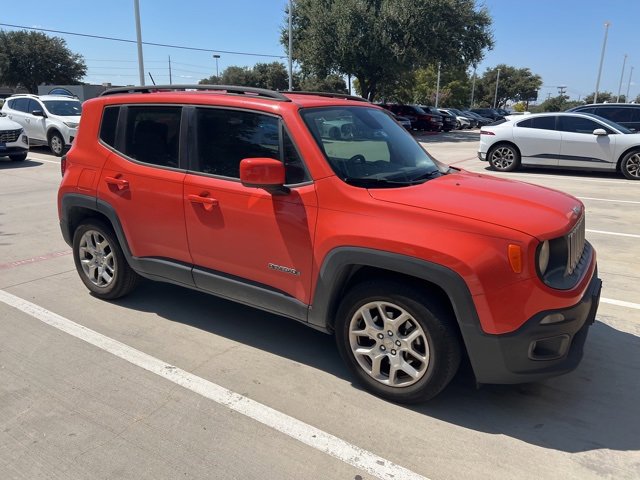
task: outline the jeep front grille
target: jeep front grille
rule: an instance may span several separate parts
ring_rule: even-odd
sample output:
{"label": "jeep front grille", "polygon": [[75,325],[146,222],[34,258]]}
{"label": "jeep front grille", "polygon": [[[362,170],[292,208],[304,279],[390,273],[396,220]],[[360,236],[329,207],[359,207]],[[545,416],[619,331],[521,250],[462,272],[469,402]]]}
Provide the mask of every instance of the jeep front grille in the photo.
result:
{"label": "jeep front grille", "polygon": [[19,137],[22,130],[18,129],[19,130],[14,130],[4,131],[0,132],[0,142],[5,143],[13,142],[17,141]]}
{"label": "jeep front grille", "polygon": [[570,233],[566,236],[567,240],[567,249],[568,253],[567,258],[567,262],[565,275],[571,275],[577,266],[582,256],[585,244],[585,217],[584,213],[576,225]]}

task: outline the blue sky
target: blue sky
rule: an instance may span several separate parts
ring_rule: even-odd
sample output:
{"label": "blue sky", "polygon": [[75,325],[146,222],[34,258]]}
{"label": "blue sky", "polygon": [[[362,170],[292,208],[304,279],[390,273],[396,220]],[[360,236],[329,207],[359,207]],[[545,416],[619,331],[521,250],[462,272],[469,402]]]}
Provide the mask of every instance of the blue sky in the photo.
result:
{"label": "blue sky", "polygon": [[[558,93],[557,86],[566,85],[568,94],[574,99],[594,92],[604,35],[604,21],[610,22],[600,89],[617,93],[621,75],[624,55],[628,54],[621,93],[627,90],[630,68],[634,67],[629,96],[635,98],[640,92],[640,51],[637,47],[637,26],[640,19],[640,0],[479,0],[492,14],[495,47],[478,66],[478,74],[502,62],[520,68],[527,67],[542,76],[544,85],[539,100]],[[279,42],[280,28],[285,22],[284,9],[288,0],[185,0],[180,3],[173,0],[140,0],[143,41],[180,45],[213,50],[269,55],[265,56],[242,55],[220,52],[219,71],[231,65],[252,65],[257,62],[272,62],[285,54]],[[42,0],[22,0],[17,8],[5,9],[0,19],[2,23],[136,40],[133,0],[110,0],[106,3],[81,0],[58,0],[54,9],[50,2]],[[136,45],[59,34],[71,50],[84,56],[88,67],[86,81],[91,83],[138,84]],[[145,70],[151,73],[157,83],[169,83],[168,58],[171,55],[173,83],[194,83],[215,73],[215,62],[211,52],[199,52],[150,46],[144,46]],[[6,31],[14,28],[1,26]]]}

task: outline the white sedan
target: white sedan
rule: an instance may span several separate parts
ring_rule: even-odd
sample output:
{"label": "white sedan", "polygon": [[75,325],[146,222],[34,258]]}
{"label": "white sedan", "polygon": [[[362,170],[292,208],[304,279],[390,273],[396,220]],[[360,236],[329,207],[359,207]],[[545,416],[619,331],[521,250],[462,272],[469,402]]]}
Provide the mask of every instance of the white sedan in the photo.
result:
{"label": "white sedan", "polygon": [[478,154],[479,160],[488,161],[495,170],[509,172],[522,166],[532,166],[611,171],[620,171],[627,179],[640,180],[640,133],[635,133],[620,125],[595,115],[574,113],[545,113],[507,119],[502,123],[482,127]]}

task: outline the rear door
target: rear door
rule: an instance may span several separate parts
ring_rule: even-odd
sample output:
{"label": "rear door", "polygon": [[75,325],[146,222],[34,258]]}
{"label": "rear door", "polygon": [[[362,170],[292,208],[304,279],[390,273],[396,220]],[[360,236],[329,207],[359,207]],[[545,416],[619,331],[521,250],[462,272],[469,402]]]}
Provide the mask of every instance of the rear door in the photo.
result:
{"label": "rear door", "polygon": [[[112,150],[101,172],[98,187],[98,197],[115,209],[133,255],[140,258],[169,259],[189,264],[191,260],[186,237],[183,203],[183,184],[186,170],[179,156],[182,119],[182,106],[166,106],[144,105],[140,106],[107,107],[103,119],[103,128],[105,120],[117,118],[117,132],[110,146]],[[120,109],[117,114],[109,109]],[[112,140],[102,138],[105,143]]]}
{"label": "rear door", "polygon": [[514,139],[516,144],[520,150],[522,158],[522,163],[526,165],[553,166],[558,165],[561,147],[561,134],[556,129],[557,116],[544,116],[531,118],[517,122],[513,130]]}

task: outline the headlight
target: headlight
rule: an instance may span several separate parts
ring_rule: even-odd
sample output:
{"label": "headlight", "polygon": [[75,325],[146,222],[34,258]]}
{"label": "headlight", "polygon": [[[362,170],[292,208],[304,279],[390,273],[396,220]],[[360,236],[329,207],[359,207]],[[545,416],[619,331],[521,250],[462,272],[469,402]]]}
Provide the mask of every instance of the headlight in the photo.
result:
{"label": "headlight", "polygon": [[550,254],[549,242],[545,240],[539,248],[538,253],[538,269],[542,277],[545,273],[549,264]]}
{"label": "headlight", "polygon": [[76,122],[64,122],[64,124],[70,128],[77,128],[79,124]]}

